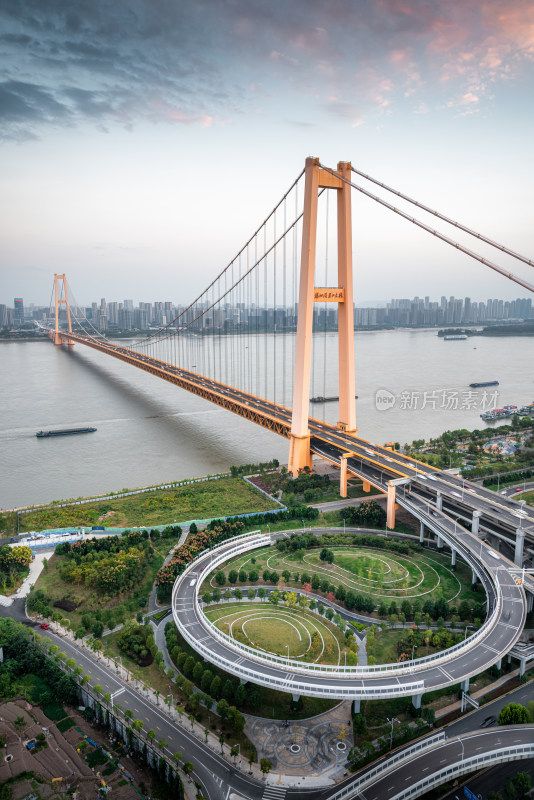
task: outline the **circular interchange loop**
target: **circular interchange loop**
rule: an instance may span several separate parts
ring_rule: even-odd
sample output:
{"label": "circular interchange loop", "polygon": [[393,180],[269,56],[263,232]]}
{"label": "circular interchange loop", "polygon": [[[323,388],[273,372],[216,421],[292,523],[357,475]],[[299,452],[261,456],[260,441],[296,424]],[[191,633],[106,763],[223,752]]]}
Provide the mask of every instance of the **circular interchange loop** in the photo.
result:
{"label": "circular interchange loop", "polygon": [[[258,531],[240,535],[199,555],[175,581],[172,597],[172,613],[180,633],[188,643],[208,661],[243,680],[298,695],[338,698],[379,698],[414,695],[460,682],[491,666],[510,649],[519,637],[524,624],[526,609],[524,591],[510,579],[508,562],[501,557],[497,563],[489,557],[490,549],[476,540],[477,554],[469,537],[475,538],[463,529],[455,535],[433,520],[443,539],[452,546],[480,577],[487,592],[491,613],[480,629],[466,640],[444,651],[421,659],[393,664],[349,667],[309,664],[263,653],[239,643],[220,631],[203,614],[198,597],[200,584],[207,574],[233,556],[271,544],[289,532],[262,534]],[[314,529],[316,535],[328,532],[339,533],[339,529]]]}

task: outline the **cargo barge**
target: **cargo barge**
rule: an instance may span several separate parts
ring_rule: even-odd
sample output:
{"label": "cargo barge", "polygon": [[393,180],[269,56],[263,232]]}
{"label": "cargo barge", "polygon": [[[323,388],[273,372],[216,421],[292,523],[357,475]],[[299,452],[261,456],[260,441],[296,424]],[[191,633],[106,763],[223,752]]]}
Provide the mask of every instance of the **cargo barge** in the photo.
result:
{"label": "cargo barge", "polygon": [[84,428],[68,429],[63,430],[53,431],[40,431],[35,434],[37,438],[51,437],[54,436],[70,435],[86,433],[93,432],[97,430],[95,427],[88,427]]}
{"label": "cargo barge", "polygon": [[470,383],[469,386],[473,388],[485,387],[490,386],[494,386],[499,385],[499,381],[495,380],[491,381]]}

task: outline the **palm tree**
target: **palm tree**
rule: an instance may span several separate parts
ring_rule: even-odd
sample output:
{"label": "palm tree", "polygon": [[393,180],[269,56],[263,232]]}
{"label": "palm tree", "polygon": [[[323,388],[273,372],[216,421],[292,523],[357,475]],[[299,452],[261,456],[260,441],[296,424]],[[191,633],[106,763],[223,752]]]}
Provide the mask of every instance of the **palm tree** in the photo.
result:
{"label": "palm tree", "polygon": [[158,747],[162,750],[167,747],[167,743],[165,739],[163,737],[159,739],[158,740]]}
{"label": "palm tree", "polygon": [[107,692],[103,695],[103,700],[108,704],[110,704],[112,699],[111,697],[111,693]]}
{"label": "palm tree", "polygon": [[255,761],[254,754],[252,751],[249,755],[248,762],[248,763],[250,767],[249,774],[252,774],[252,766]]}
{"label": "palm tree", "polygon": [[185,713],[185,708],[182,706],[176,706],[176,710],[179,716],[180,723],[181,723],[183,714]]}
{"label": "palm tree", "polygon": [[129,721],[133,718],[133,712],[129,709],[127,709],[124,715],[126,720]]}
{"label": "palm tree", "polygon": [[204,732],[205,738],[205,742],[207,745],[208,740],[209,730],[208,728],[205,728]]}
{"label": "palm tree", "polygon": [[[194,765],[190,762],[185,762],[182,768],[185,775],[189,777],[189,776],[194,770]],[[189,778],[189,782],[191,782],[191,778]]]}
{"label": "palm tree", "polygon": [[178,752],[174,753],[172,757],[175,762],[179,765],[182,760],[183,756],[183,755],[182,751],[176,751]]}
{"label": "palm tree", "polygon": [[239,745],[235,745],[231,747],[230,756],[234,758],[234,766],[236,766],[237,756],[239,755],[239,751],[240,751]]}
{"label": "palm tree", "polygon": [[156,733],[153,729],[149,729],[147,733],[147,738],[149,742],[153,742],[154,741],[156,737]]}
{"label": "palm tree", "polygon": [[221,746],[221,754],[224,754],[224,751],[223,744],[224,746],[225,736],[222,732],[219,738],[219,742]]}
{"label": "palm tree", "polygon": [[191,725],[191,730],[193,730],[195,719],[194,715],[192,714],[191,713],[188,717],[188,719]]}

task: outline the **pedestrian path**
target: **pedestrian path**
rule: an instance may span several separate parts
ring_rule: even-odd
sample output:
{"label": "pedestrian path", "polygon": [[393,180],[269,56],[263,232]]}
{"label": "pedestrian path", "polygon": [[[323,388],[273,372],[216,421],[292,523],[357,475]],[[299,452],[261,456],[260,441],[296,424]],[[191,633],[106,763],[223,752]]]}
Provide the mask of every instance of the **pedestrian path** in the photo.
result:
{"label": "pedestrian path", "polygon": [[1,606],[10,607],[13,602],[13,598],[0,595],[0,604]]}

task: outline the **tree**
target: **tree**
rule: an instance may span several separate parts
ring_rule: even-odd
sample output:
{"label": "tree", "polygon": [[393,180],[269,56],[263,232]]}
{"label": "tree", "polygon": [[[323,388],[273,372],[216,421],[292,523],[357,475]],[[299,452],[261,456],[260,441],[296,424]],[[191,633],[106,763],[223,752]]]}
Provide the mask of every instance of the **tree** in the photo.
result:
{"label": "tree", "polygon": [[273,590],[269,595],[269,602],[272,604],[276,606],[278,603],[280,599],[280,592],[277,590]]}
{"label": "tree", "polygon": [[211,603],[212,598],[211,593],[210,591],[205,591],[202,596],[202,599],[205,604],[207,604]]}
{"label": "tree", "polygon": [[247,596],[249,600],[253,600],[255,597],[255,591],[253,588],[249,588],[247,592]]}
{"label": "tree", "polygon": [[363,734],[364,734],[367,729],[367,726],[365,717],[362,713],[358,713],[353,716],[354,732],[357,738],[356,743],[358,742],[358,737]]}
{"label": "tree", "polygon": [[215,579],[216,583],[220,586],[224,585],[226,581],[226,576],[223,570],[219,570],[215,575]]}
{"label": "tree", "polygon": [[237,757],[239,754],[240,750],[239,745],[235,745],[231,747],[230,756],[234,758],[234,765],[235,767],[237,761]]}
{"label": "tree", "polygon": [[266,595],[266,591],[264,587],[260,587],[258,590],[258,595],[261,601],[263,601],[264,600]]}
{"label": "tree", "polygon": [[217,704],[216,709],[219,716],[223,719],[227,718],[228,713],[229,705],[228,701],[223,697]]}
{"label": "tree", "polygon": [[261,758],[260,763],[260,768],[261,772],[264,774],[265,778],[270,771],[271,771],[272,767],[272,762],[265,758]]}
{"label": "tree", "polygon": [[532,782],[530,774],[525,772],[520,772],[513,778],[513,782],[518,793],[520,799],[529,795],[532,786]]}
{"label": "tree", "polygon": [[15,719],[14,723],[16,728],[19,733],[23,732],[27,724],[26,719],[23,715],[18,715]]}
{"label": "tree", "polygon": [[498,724],[501,725],[528,724],[530,721],[530,715],[527,708],[520,704],[513,702],[502,708],[498,716]]}
{"label": "tree", "polygon": [[156,733],[154,729],[149,729],[146,734],[148,741],[152,743],[155,739],[156,737]]}
{"label": "tree", "polygon": [[190,762],[185,762],[182,767],[184,774],[188,777],[189,781],[190,782],[191,782],[191,778],[189,777],[194,770],[194,765]]}
{"label": "tree", "polygon": [[246,701],[247,693],[244,685],[240,683],[235,689],[234,698],[235,703],[238,707],[242,707]]}

